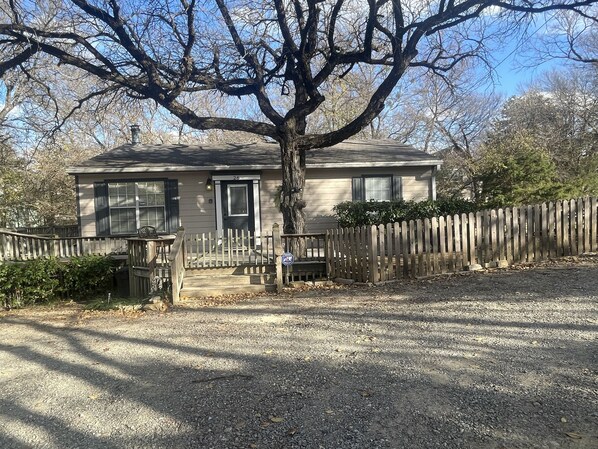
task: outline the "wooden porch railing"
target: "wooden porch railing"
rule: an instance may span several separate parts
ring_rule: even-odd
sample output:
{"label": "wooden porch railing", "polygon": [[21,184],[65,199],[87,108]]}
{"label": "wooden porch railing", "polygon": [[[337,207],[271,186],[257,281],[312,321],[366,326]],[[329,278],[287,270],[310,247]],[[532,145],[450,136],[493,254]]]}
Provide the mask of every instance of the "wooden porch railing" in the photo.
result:
{"label": "wooden porch railing", "polygon": [[46,257],[55,257],[63,259],[87,255],[107,255],[126,254],[127,250],[126,238],[85,237],[59,238],[50,238],[12,232],[7,230],[0,230],[0,261],[23,261]]}
{"label": "wooden porch railing", "polygon": [[[164,237],[155,239],[137,238],[127,238],[128,250],[129,284],[130,296],[139,298],[146,296],[152,291],[163,285],[164,282],[169,282],[171,268],[169,264],[169,257],[175,238]],[[152,285],[158,283],[161,285]]]}
{"label": "wooden porch railing", "polygon": [[41,236],[52,236],[60,238],[79,237],[79,226],[76,224],[72,225],[52,226],[24,227],[19,227],[15,229],[15,232],[24,234]]}
{"label": "wooden porch railing", "polygon": [[172,294],[172,300],[173,304],[178,303],[185,273],[185,264],[186,260],[185,247],[185,231],[182,226],[178,231],[175,239],[168,256],[168,261],[170,265],[170,282]]}
{"label": "wooden porch railing", "polygon": [[274,263],[271,238],[258,236],[250,231],[229,229],[222,235],[212,232],[197,234],[186,234],[185,240],[186,246],[186,268],[205,268],[226,267],[246,265],[265,265]]}

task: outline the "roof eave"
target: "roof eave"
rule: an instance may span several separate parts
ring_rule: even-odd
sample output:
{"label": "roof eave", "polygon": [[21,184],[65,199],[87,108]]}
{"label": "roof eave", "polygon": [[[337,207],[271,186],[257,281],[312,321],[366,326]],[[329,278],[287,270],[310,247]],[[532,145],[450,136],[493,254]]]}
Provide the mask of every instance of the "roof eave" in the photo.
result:
{"label": "roof eave", "polygon": [[[117,167],[69,167],[67,171],[69,175],[86,174],[117,173],[153,173],[176,172],[204,171],[265,170],[272,170],[281,169],[280,165],[238,165],[186,166],[139,166]],[[425,166],[440,166],[443,162],[438,159],[426,159],[428,160],[408,161],[382,162],[361,163],[363,162],[339,163],[317,163],[313,164],[307,163],[305,168],[322,168],[326,169],[339,168],[381,168],[402,167]]]}

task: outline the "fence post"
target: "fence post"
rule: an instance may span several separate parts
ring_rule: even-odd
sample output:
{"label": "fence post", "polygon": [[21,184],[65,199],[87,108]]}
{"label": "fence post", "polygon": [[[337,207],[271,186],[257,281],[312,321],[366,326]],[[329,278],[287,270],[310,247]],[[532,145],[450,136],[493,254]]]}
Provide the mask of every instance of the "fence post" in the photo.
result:
{"label": "fence post", "polygon": [[325,241],[324,256],[326,263],[326,272],[328,279],[333,273],[333,269],[331,253],[332,255],[333,253],[331,249],[332,241],[330,234],[332,230],[326,230],[325,237]]}
{"label": "fence post", "polygon": [[283,282],[282,258],[283,250],[279,223],[274,223],[272,228],[273,246],[274,253],[276,260],[276,278],[277,292],[282,292]]}
{"label": "fence post", "polygon": [[378,263],[377,259],[378,255],[377,248],[377,227],[374,225],[367,227],[369,240],[368,242],[369,250],[369,281],[375,284],[378,282]]}
{"label": "fence post", "polygon": [[146,246],[146,262],[148,269],[148,292],[152,292],[152,286],[154,282],[154,278],[156,273],[155,268],[156,270],[157,260],[156,241],[151,240],[145,242]]}

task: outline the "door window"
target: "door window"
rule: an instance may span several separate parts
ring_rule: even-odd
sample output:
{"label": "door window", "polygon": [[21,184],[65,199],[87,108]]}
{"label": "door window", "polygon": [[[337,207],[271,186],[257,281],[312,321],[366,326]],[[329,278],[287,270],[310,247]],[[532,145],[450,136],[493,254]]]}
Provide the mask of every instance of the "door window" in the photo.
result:
{"label": "door window", "polygon": [[248,216],[248,189],[247,185],[229,185],[227,193],[228,195],[228,204],[229,216]]}

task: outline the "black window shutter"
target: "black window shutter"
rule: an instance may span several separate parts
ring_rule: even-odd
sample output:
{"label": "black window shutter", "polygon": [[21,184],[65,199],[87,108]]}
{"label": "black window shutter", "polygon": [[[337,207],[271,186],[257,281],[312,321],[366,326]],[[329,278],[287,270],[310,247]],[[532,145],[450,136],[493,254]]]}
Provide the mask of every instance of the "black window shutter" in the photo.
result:
{"label": "black window shutter", "polygon": [[94,189],[95,210],[96,220],[96,235],[101,236],[110,235],[109,205],[108,200],[108,186],[107,182],[94,182]]}
{"label": "black window shutter", "polygon": [[403,195],[402,194],[402,178],[399,176],[393,176],[393,199],[396,200],[401,200]]}
{"label": "black window shutter", "polygon": [[166,207],[166,215],[167,231],[170,233],[176,233],[179,226],[179,204],[178,183],[178,179],[170,179],[165,181]]}
{"label": "black window shutter", "polygon": [[364,201],[365,199],[364,184],[364,179],[361,177],[353,177],[352,180],[352,200],[355,201]]}

